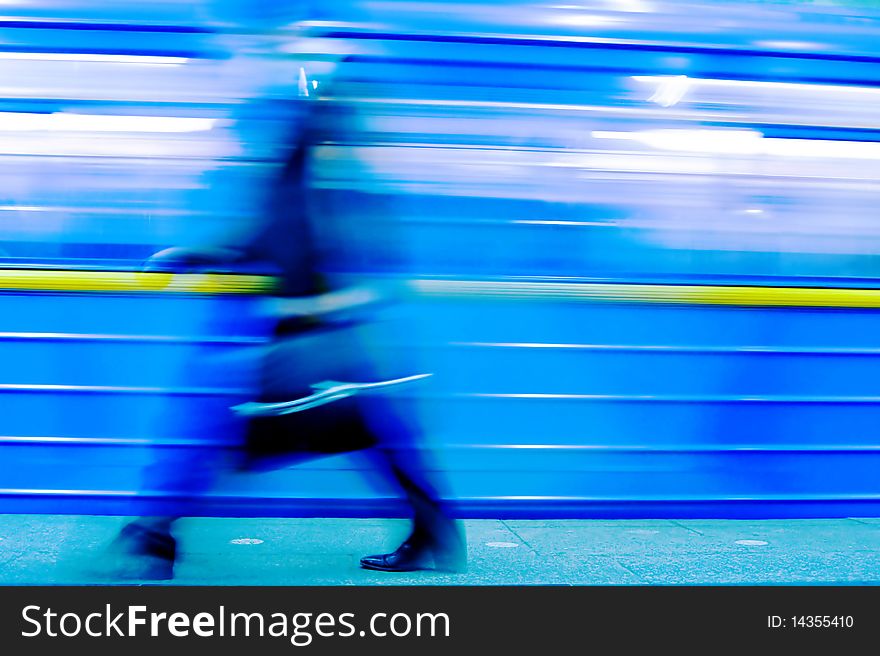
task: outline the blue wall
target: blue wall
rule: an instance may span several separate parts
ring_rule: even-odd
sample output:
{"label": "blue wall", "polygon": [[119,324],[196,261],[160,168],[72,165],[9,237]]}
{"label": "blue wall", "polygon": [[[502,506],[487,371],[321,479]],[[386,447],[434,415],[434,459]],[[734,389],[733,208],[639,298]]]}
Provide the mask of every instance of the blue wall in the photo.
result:
{"label": "blue wall", "polygon": [[[171,246],[215,242],[251,223],[293,117],[285,101],[300,92],[301,66],[312,91],[329,97],[312,170],[329,270],[404,280],[491,281],[568,284],[573,293],[529,300],[493,296],[415,295],[384,311],[371,329],[376,352],[402,354],[436,375],[401,398],[426,429],[425,446],[463,516],[730,517],[880,515],[877,364],[880,315],[872,310],[705,306],[585,301],[575,291],[593,282],[877,288],[880,243],[875,215],[880,117],[875,110],[880,54],[876,17],[845,6],[819,11],[787,4],[707,3],[685,13],[673,3],[652,2],[653,14],[602,9],[574,12],[534,3],[457,3],[458,15],[423,3],[393,2],[381,17],[356,1],[325,3],[324,25],[300,58],[277,55],[286,33],[262,50],[228,24],[247,16],[196,11],[197,3],[155,3],[145,15],[119,14],[117,3],[82,3],[65,15],[34,5],[46,25],[0,23],[10,53],[42,53],[42,59],[0,58],[11,85],[0,105],[0,216],[4,267],[133,270],[153,252]],[[227,408],[252,393],[255,356],[268,335],[258,299],[160,294],[7,292],[0,294],[0,512],[74,512],[133,514],[143,511],[142,471],[152,462],[208,443],[233,444],[241,431]],[[374,480],[362,456],[345,456],[258,475],[225,477],[210,494],[204,513],[267,515],[375,515],[401,512],[391,489]],[[9,114],[50,113],[215,119],[214,129],[187,133],[20,131],[2,127]],[[46,58],[46,53],[135,57],[129,60]],[[63,23],[72,18],[89,18],[92,29]],[[267,28],[253,16],[244,29]]]}

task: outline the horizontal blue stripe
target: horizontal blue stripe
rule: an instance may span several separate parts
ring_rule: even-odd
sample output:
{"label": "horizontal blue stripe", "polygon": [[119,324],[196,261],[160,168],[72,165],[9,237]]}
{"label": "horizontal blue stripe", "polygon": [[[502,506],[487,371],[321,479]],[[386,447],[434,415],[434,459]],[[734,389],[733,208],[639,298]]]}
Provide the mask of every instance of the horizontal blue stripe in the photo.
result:
{"label": "horizontal blue stripe", "polygon": [[613,51],[622,50],[640,52],[687,53],[716,55],[728,55],[738,57],[761,56],[788,59],[869,63],[880,63],[879,56],[854,54],[850,55],[810,51],[791,51],[719,44],[715,45],[702,45],[682,43],[647,42],[620,38],[617,43],[613,39],[589,41],[582,39],[568,39],[563,35],[543,39],[524,35],[494,36],[486,34],[461,35],[437,33],[429,34],[332,30],[320,35],[323,37],[354,40],[399,41],[422,43],[527,46],[542,48],[585,49],[594,50],[605,49]]}
{"label": "horizontal blue stripe", "polygon": [[[457,457],[470,458],[482,451],[527,451],[531,454],[561,451],[568,453],[603,454],[631,453],[648,455],[655,454],[805,454],[828,453],[865,453],[880,452],[880,444],[780,444],[676,445],[643,444],[627,445],[593,445],[549,444],[443,444],[442,449],[445,454],[460,452]],[[20,436],[0,436],[0,446],[25,446],[37,448],[76,447],[86,446],[107,448],[132,447],[157,449],[172,448],[204,448],[207,441],[195,439],[175,439],[67,437]],[[429,446],[402,446],[397,448],[403,452],[412,451],[434,454],[436,450]],[[487,453],[479,457],[493,457]]]}
{"label": "horizontal blue stripe", "polygon": [[[813,500],[787,501],[755,499],[751,500],[678,501],[516,500],[489,500],[451,501],[450,505],[455,515],[466,519],[553,519],[576,518],[605,519],[704,519],[835,518],[880,516],[880,503],[876,500]],[[201,516],[236,517],[250,516],[267,517],[340,517],[363,518],[377,517],[408,518],[411,510],[399,499],[342,499],[336,498],[255,500],[232,497],[207,500],[197,513]],[[5,513],[38,514],[87,514],[133,516],[141,514],[142,505],[135,499],[123,498],[96,499],[86,496],[69,496],[62,499],[34,497],[5,497],[0,503]],[[174,514],[181,507],[171,500],[165,509],[166,514]],[[156,503],[151,503],[150,508],[157,509]]]}
{"label": "horizontal blue stripe", "polygon": [[[411,66],[427,69],[441,67],[461,71],[475,70],[483,72],[487,69],[554,73],[575,73],[579,74],[627,76],[646,74],[646,66],[652,67],[652,61],[640,66],[635,66],[626,61],[620,63],[594,62],[585,63],[579,60],[567,62],[537,62],[517,60],[495,61],[444,59],[427,54],[423,57],[402,56],[393,58],[383,54],[357,54],[346,57],[346,63],[371,65]],[[747,73],[725,68],[700,68],[699,79],[759,82],[774,82],[852,86],[872,88],[880,86],[880,82],[875,78],[869,78],[813,77],[801,74],[792,75],[788,70],[785,75],[771,70],[754,70]],[[541,81],[523,80],[523,85],[531,87]],[[494,86],[495,80],[485,80],[485,85]],[[358,80],[356,76],[346,76],[346,79]],[[858,133],[859,128],[847,128]],[[364,76],[365,81],[371,79]]]}
{"label": "horizontal blue stripe", "polygon": [[156,344],[179,345],[255,345],[268,343],[269,338],[239,336],[235,335],[221,336],[142,335],[114,334],[41,333],[6,333],[0,332],[0,342],[35,342],[39,343],[50,342],[76,344],[87,342],[102,344]]}

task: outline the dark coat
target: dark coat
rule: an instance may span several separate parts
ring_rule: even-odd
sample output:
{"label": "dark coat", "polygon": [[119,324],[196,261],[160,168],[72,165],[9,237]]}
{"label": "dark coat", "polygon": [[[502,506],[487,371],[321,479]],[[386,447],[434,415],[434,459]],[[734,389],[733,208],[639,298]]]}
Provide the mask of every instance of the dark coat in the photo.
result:
{"label": "dark coat", "polygon": [[[288,142],[286,157],[267,191],[262,225],[239,247],[245,260],[270,264],[279,277],[278,296],[291,297],[309,296],[330,291],[320,269],[321,261],[317,244],[314,210],[308,171],[310,151],[316,142],[317,113],[320,102],[300,100],[308,105]],[[320,320],[295,318],[279,320],[275,340],[262,364],[259,401],[274,403],[309,396],[313,391],[310,386],[327,380],[364,381],[372,378],[369,359],[358,337],[358,326],[355,322],[324,324]],[[359,450],[378,445],[379,439],[370,421],[362,399],[352,397],[300,412],[280,416],[250,419],[246,439],[246,468],[258,469],[306,461],[317,457]],[[329,221],[334,217],[319,217]]]}

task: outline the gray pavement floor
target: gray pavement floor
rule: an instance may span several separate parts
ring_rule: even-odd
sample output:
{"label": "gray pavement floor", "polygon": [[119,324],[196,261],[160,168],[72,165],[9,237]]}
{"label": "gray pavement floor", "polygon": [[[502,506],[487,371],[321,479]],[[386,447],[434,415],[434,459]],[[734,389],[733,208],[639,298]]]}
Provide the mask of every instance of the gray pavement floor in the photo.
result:
{"label": "gray pavement floor", "polygon": [[[880,585],[880,518],[762,520],[467,520],[468,572],[456,574],[428,571],[398,574],[365,571],[358,566],[359,556],[392,549],[406,533],[407,522],[393,519],[195,518],[182,520],[175,530],[181,555],[171,584],[180,585],[775,585]],[[95,568],[106,556],[106,547],[127,518],[98,516],[0,515],[0,585],[26,585],[155,584],[147,580],[114,580],[95,575]]]}

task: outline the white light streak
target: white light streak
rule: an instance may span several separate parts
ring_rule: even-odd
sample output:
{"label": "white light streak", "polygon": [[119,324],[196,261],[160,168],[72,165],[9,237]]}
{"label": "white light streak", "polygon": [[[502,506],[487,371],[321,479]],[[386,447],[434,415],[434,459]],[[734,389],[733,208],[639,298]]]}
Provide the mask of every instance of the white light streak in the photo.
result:
{"label": "white light streak", "polygon": [[664,107],[670,107],[679,103],[689,91],[691,87],[691,80],[686,75],[669,77],[659,84],[656,91],[649,99],[650,102],[654,102]]}
{"label": "white light streak", "polygon": [[751,90],[765,92],[771,91],[808,93],[827,96],[846,96],[848,100],[852,100],[856,97],[871,99],[875,102],[880,101],[880,88],[851,85],[832,85],[789,82],[779,82],[748,80],[732,80],[701,78],[693,78],[681,75],[674,76],[632,76],[631,79],[640,83],[656,85],[657,89],[650,100],[656,102],[654,96],[665,97],[672,94],[669,89],[686,84],[688,89],[695,91],[702,88],[720,88],[734,90]]}
{"label": "white light streak", "polygon": [[812,53],[828,49],[828,46],[824,44],[815,42],[776,40],[765,40],[754,42],[756,46],[764,48],[776,49],[793,50],[803,51]]}
{"label": "white light streak", "polygon": [[0,60],[60,61],[133,64],[148,65],[179,66],[188,63],[190,58],[180,57],[152,56],[103,54],[75,53],[30,52],[0,52]]}
{"label": "white light streak", "polygon": [[0,112],[0,131],[28,131],[114,132],[155,133],[184,133],[208,131],[215,127],[218,119],[179,117],[98,115],[57,112],[51,114]]}
{"label": "white light streak", "polygon": [[607,0],[613,9],[619,11],[635,13],[650,13],[656,10],[652,6],[643,0]]}
{"label": "white light streak", "polygon": [[559,16],[551,16],[548,20],[549,23],[559,25],[575,27],[589,27],[593,28],[600,27],[605,27],[623,22],[621,19],[589,14],[582,14],[569,13]]}
{"label": "white light streak", "polygon": [[309,90],[309,86],[307,76],[304,68],[301,67],[299,71],[298,87],[299,95],[302,96],[307,97],[310,95]]}
{"label": "white light streak", "polygon": [[513,220],[512,223],[517,224],[540,225],[574,226],[605,226],[616,225],[616,222],[588,221],[574,221],[552,220]]}
{"label": "white light streak", "polygon": [[710,129],[688,130],[667,129],[630,132],[606,131],[592,131],[592,137],[599,139],[605,139],[634,141],[658,150],[733,155],[791,157],[826,159],[880,160],[880,142],[870,142],[835,140],[778,138],[765,138],[761,132],[750,130],[716,130]]}

